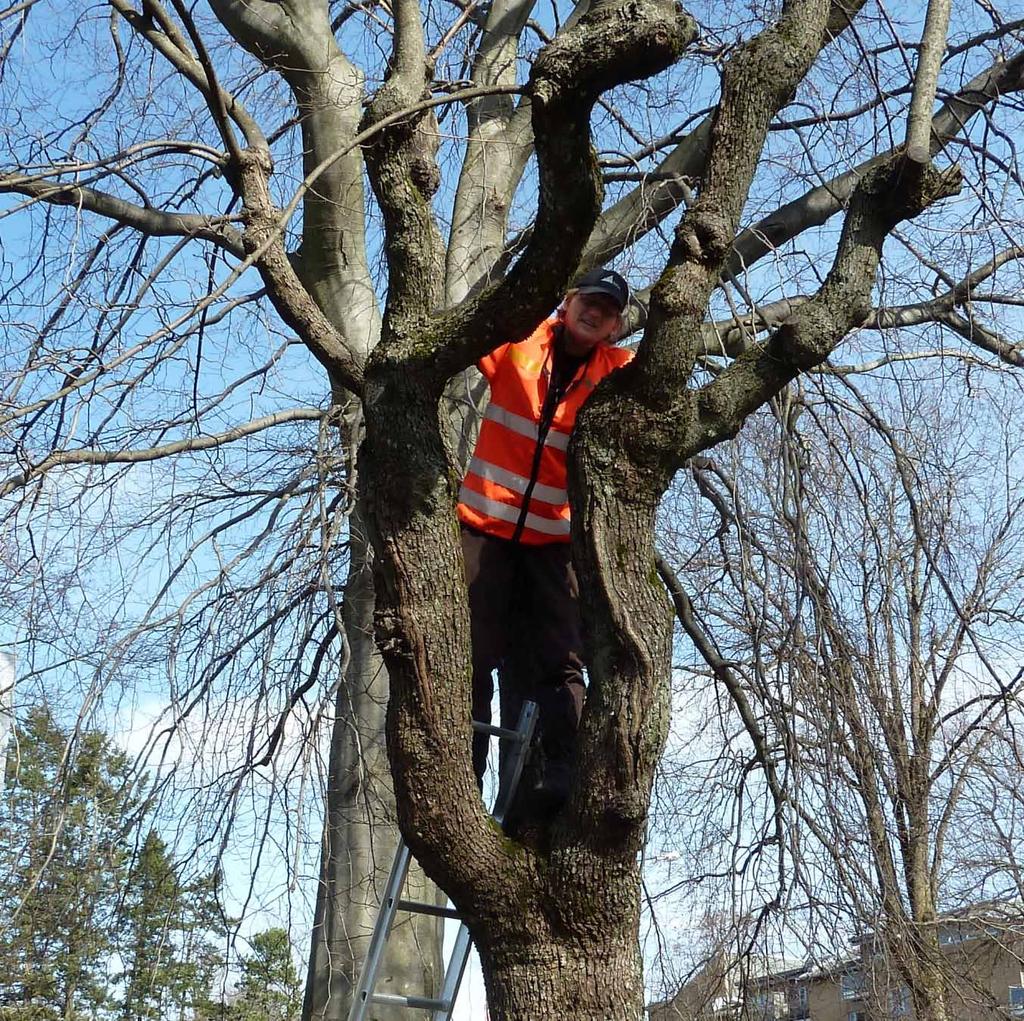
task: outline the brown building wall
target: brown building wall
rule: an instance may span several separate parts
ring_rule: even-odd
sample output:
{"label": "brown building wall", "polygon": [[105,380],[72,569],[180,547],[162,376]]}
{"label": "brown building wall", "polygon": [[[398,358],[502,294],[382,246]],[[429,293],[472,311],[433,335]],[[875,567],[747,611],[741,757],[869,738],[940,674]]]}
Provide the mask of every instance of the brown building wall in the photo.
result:
{"label": "brown building wall", "polygon": [[865,1009],[864,1000],[846,1000],[841,997],[841,985],[839,975],[834,975],[821,978],[809,983],[809,1018],[813,1021],[846,1021],[850,1012]]}
{"label": "brown building wall", "polygon": [[[1009,988],[1024,986],[1024,940],[987,933],[958,942],[944,944],[941,949],[949,978],[949,1021],[1007,1021],[1015,1017],[1024,1021],[1024,1005],[1016,1012],[1010,1010]],[[866,1021],[914,1021],[914,1012],[907,1001],[907,1013],[893,1013],[891,995],[900,991],[903,983],[880,959],[869,962],[869,977],[859,998],[843,999],[841,971],[794,979],[789,977],[767,980],[767,989],[779,992],[787,1005],[777,1016],[777,1021],[857,1021],[852,1015],[858,1014]],[[720,993],[724,983],[720,973],[712,982],[707,974],[687,985],[673,1001],[655,1006],[650,1011],[650,1021],[767,1021],[764,1014],[753,1006],[756,989],[749,991],[745,1005],[713,1015],[705,1007],[717,989]],[[806,1007],[800,1007],[800,987],[807,989]]]}

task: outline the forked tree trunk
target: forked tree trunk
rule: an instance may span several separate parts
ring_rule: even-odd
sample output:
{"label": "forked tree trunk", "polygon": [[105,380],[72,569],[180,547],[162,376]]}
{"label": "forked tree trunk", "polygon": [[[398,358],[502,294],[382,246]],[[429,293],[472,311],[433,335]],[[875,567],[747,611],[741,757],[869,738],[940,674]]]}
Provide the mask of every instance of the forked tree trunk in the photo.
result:
{"label": "forked tree trunk", "polygon": [[[377,635],[393,681],[388,723],[396,782],[407,791],[400,808],[412,849],[437,875],[468,922],[481,959],[491,1021],[559,1021],[591,1019],[640,1020],[644,1005],[642,968],[638,947],[640,881],[636,862],[644,815],[624,820],[615,812],[620,800],[602,772],[594,770],[597,784],[586,792],[587,809],[569,804],[565,826],[555,824],[538,848],[501,837],[484,816],[470,768],[468,729],[469,633],[457,530],[451,515],[456,478],[440,440],[436,407],[406,374],[385,369],[368,384],[368,438],[362,449],[360,479],[373,514],[377,552]],[[410,671],[423,681],[415,687],[407,682]]]}

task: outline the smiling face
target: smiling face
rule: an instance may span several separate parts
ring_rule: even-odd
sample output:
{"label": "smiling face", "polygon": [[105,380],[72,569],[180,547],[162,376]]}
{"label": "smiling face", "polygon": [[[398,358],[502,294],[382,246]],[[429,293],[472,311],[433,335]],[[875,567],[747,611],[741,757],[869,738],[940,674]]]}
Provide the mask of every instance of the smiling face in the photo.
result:
{"label": "smiling face", "polygon": [[581,356],[588,354],[599,344],[612,340],[619,332],[621,313],[618,305],[610,296],[600,293],[587,294],[574,292],[565,306],[565,349],[570,355]]}

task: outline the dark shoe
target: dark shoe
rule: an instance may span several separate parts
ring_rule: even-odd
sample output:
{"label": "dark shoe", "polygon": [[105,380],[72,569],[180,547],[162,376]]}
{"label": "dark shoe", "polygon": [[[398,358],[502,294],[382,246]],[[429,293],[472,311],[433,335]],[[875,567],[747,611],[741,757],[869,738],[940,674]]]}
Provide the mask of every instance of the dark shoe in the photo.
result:
{"label": "dark shoe", "polygon": [[542,776],[530,792],[530,803],[536,813],[545,816],[553,816],[563,808],[569,797],[571,785],[571,765],[566,761],[550,761],[545,764]]}

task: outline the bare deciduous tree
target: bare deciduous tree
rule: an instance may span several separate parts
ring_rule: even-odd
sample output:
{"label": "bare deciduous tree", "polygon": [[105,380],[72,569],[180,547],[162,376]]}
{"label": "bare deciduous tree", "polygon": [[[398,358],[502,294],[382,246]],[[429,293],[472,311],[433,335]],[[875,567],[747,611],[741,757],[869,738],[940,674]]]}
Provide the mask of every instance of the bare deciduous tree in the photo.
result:
{"label": "bare deciduous tree", "polygon": [[[908,993],[917,1018],[950,1017],[949,982],[962,987],[964,969],[939,942],[943,914],[980,910],[978,902],[1011,901],[1019,891],[1021,844],[1007,829],[1014,816],[1009,789],[978,803],[997,775],[1006,786],[1019,753],[1022,683],[1018,648],[1024,590],[1021,463],[1010,439],[1020,391],[1013,380],[996,378],[971,399],[925,375],[903,381],[897,403],[869,376],[861,383],[835,370],[808,379],[772,405],[732,465],[722,457],[699,468],[709,515],[720,524],[713,554],[690,566],[694,574],[708,570],[718,583],[695,604],[677,587],[679,612],[713,673],[731,693],[740,730],[729,737],[749,787],[742,793],[749,810],[741,842],[769,860],[751,871],[761,876],[760,905],[792,910],[789,936],[832,951],[837,928],[867,940]],[[987,992],[958,989],[963,1000],[981,1000]],[[975,856],[982,845],[988,850],[984,866]]]}
{"label": "bare deciduous tree", "polygon": [[[181,803],[182,752],[196,744],[191,828],[198,848],[226,849],[233,833],[260,822],[259,858],[279,839],[266,819],[313,774],[322,719],[333,714],[323,852],[305,1013],[342,1015],[374,898],[356,890],[388,863],[390,806],[380,743],[386,684],[370,627],[390,677],[389,746],[401,827],[421,862],[467,917],[480,950],[493,1017],[639,1017],[644,1001],[638,952],[639,870],[653,776],[665,739],[672,642],[670,606],[654,570],[654,510],[678,470],[724,439],[861,326],[908,336],[881,361],[921,356],[912,327],[940,323],[973,356],[1019,366],[1022,352],[997,321],[1013,294],[978,291],[1020,257],[1010,230],[1020,192],[1009,129],[1021,80],[1020,25],[979,9],[955,23],[928,146],[936,164],[904,150],[907,95],[919,112],[935,105],[932,77],[915,75],[916,37],[857,1],[793,0],[755,15],[713,5],[690,14],[659,0],[537,11],[532,3],[343,5],[304,0],[214,0],[211,12],[155,0],[45,18],[41,0],[4,10],[3,87],[11,161],[0,174],[12,242],[2,278],[8,316],[3,431],[13,459],[0,486],[18,533],[20,625],[40,669],[75,663],[85,705],[117,706],[114,683],[133,675],[161,704],[146,756]],[[550,310],[579,268],[618,257],[650,281],[637,358],[589,400],[570,453],[574,556],[584,591],[590,682],[574,796],[559,823],[527,847],[496,833],[480,803],[469,761],[468,628],[453,505],[459,472],[452,427],[475,395],[467,372],[497,341],[523,335]],[[392,966],[392,989],[410,991],[437,967],[433,924],[410,931]],[[935,205],[942,204],[950,238],[934,242]],[[878,279],[900,299],[873,307]]]}

